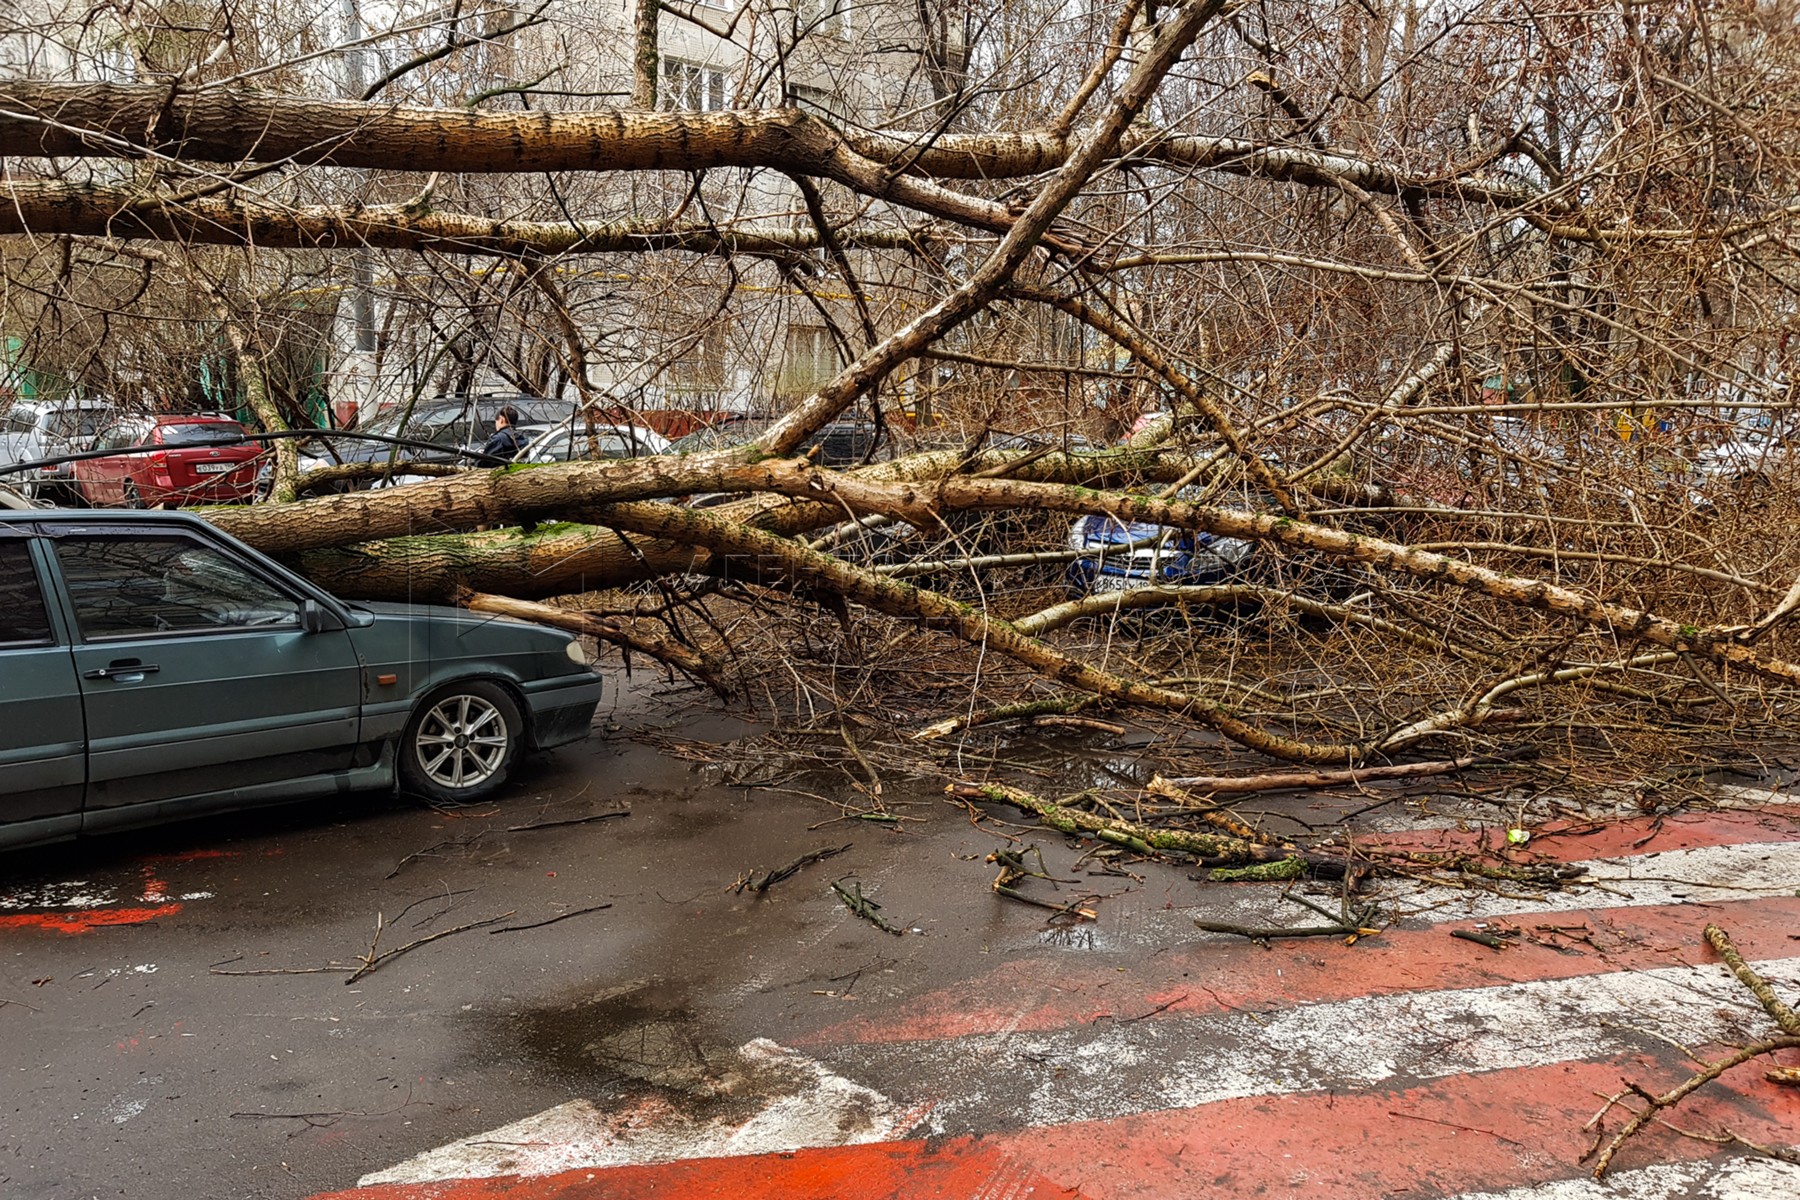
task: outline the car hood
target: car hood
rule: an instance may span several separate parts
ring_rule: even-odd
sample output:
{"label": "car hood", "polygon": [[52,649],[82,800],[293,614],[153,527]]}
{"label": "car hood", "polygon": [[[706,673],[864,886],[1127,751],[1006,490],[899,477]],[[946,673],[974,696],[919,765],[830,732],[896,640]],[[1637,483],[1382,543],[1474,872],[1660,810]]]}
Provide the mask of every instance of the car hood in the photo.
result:
{"label": "car hood", "polygon": [[369,626],[350,629],[350,636],[372,671],[395,672],[409,679],[409,687],[422,685],[461,664],[480,662],[482,673],[497,674],[526,682],[563,675],[587,673],[590,669],[569,650],[575,634],[532,623],[444,606],[370,601],[351,605],[374,618]]}
{"label": "car hood", "polygon": [[440,625],[462,635],[481,628],[513,631],[505,636],[525,637],[540,636],[547,645],[558,649],[577,635],[515,618],[476,612],[452,606],[400,602],[352,601],[347,603],[350,607],[370,613],[375,617],[377,626],[418,623]]}

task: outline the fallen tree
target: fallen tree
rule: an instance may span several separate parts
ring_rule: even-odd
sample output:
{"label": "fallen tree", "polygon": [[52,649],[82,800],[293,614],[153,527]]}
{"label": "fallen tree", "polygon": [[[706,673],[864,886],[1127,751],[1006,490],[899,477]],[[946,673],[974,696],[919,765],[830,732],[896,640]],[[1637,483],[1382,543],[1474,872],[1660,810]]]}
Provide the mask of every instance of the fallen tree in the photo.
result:
{"label": "fallen tree", "polygon": [[[928,102],[853,120],[772,83],[745,88],[728,111],[660,111],[653,56],[634,55],[630,107],[596,109],[564,92],[462,87],[451,37],[361,100],[329,98],[281,63],[237,63],[223,43],[141,83],[23,77],[0,83],[8,323],[74,372],[157,360],[159,338],[224,329],[229,379],[253,383],[270,423],[283,421],[281,361],[308,305],[366,301],[379,263],[383,326],[356,314],[360,353],[419,359],[414,400],[494,375],[533,395],[572,390],[588,420],[627,420],[689,387],[721,388],[707,348],[726,327],[781,381],[773,421],[739,446],[680,456],[429,474],[429,481],[207,513],[210,520],[350,597],[468,602],[573,627],[721,686],[769,678],[753,664],[780,655],[794,687],[830,698],[920,695],[914,728],[983,730],[982,714],[1167,713],[1268,756],[1366,773],[1429,742],[1461,757],[1555,735],[1584,749],[1779,727],[1800,681],[1788,596],[1800,571],[1787,466],[1773,462],[1698,492],[1687,459],[1725,398],[1779,416],[1793,402],[1780,323],[1792,282],[1793,164],[1775,153],[1791,31],[1739,16],[1700,31],[1679,4],[1532,16],[1497,1],[1413,16],[1399,44],[1352,12],[1194,3],[1031,17],[1078,23],[1086,56],[1051,52],[1042,37],[989,46],[997,75],[960,93],[937,54]],[[923,444],[853,470],[825,470],[790,456],[851,412],[918,428]],[[382,481],[397,467],[353,463],[293,481],[300,494]],[[1069,527],[1092,517],[1137,531],[1099,556]],[[959,679],[965,694],[894,678],[897,648],[934,664],[920,679]],[[1237,568],[1189,569],[1219,540],[1255,545]],[[1111,555],[1113,592],[1064,578]],[[830,635],[830,668],[792,657],[795,642]],[[182,395],[118,373],[99,391]],[[1570,60],[1538,54],[1543,40],[1590,47]],[[131,247],[144,240],[184,242],[179,257]],[[790,356],[830,366],[788,379]]]}

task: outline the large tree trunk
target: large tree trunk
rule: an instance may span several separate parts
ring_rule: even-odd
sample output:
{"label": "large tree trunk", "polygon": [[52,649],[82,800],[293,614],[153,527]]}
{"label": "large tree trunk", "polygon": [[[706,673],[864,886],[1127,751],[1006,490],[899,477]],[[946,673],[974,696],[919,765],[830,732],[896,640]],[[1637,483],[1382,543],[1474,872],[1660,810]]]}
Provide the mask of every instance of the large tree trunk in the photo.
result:
{"label": "large tree trunk", "polygon": [[[829,176],[855,188],[848,160],[868,164],[873,182],[898,167],[912,176],[949,180],[1010,179],[1040,175],[1063,167],[1083,139],[1036,131],[975,134],[865,134],[846,140],[795,108],[702,113],[619,110],[509,113],[339,101],[233,89],[185,92],[158,85],[0,81],[0,154],[27,157],[136,157],[145,150],[214,162],[280,162],[388,169],[399,164],[418,172],[694,171],[731,165]],[[1332,188],[1345,179],[1371,193],[1451,198],[1509,207],[1530,202],[1559,212],[1568,205],[1520,183],[1478,175],[1443,177],[1412,173],[1354,154],[1223,137],[1184,136],[1146,128],[1121,141],[1118,154],[1167,164]]]}

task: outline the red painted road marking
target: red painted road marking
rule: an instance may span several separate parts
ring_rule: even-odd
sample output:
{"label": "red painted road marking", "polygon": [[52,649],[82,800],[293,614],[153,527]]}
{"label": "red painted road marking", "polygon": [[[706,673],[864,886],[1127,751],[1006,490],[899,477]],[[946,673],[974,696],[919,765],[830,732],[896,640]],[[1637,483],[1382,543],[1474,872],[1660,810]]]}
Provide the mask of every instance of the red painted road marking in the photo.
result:
{"label": "red painted road marking", "polygon": [[[973,1138],[895,1142],[739,1158],[690,1160],[648,1166],[579,1170],[544,1176],[379,1185],[326,1194],[313,1200],[668,1200],[727,1196],[737,1200],[952,1200],[986,1197],[1090,1197],[1094,1200],[1188,1200],[1208,1196],[1365,1200],[1394,1195],[1438,1195],[1580,1177],[1588,1139],[1581,1127],[1623,1079],[1664,1087],[1682,1076],[1667,1063],[1635,1058],[1450,1077],[1412,1088],[1245,1098],[1100,1122],[1086,1122]],[[1687,1128],[1727,1128],[1753,1139],[1783,1143],[1800,1131],[1800,1093],[1756,1084],[1748,1071],[1692,1096],[1681,1113]],[[1717,1147],[1652,1128],[1624,1152],[1618,1165],[1707,1159]]]}
{"label": "red painted road marking", "polygon": [[1498,826],[1467,831],[1451,829],[1357,835],[1355,845],[1425,853],[1485,851],[1517,863],[1567,862],[1626,855],[1648,856],[1673,850],[1754,842],[1800,841],[1800,808],[1778,807],[1632,818],[1613,822],[1556,821],[1533,827],[1530,842],[1521,848],[1507,845],[1507,829]]}
{"label": "red painted road marking", "polygon": [[[1360,1200],[1403,1194],[1446,1194],[1579,1177],[1589,1137],[1581,1128],[1602,1103],[1597,1094],[1614,1094],[1626,1078],[1654,1087],[1671,1085],[1687,1075],[1672,1052],[1664,1063],[1640,1059],[1572,1063],[1446,1078],[1413,1088],[1356,1093],[1253,1097],[1103,1122],[1080,1123],[991,1139],[1020,1159],[1099,1200],[1185,1200],[1208,1195]],[[1800,1132],[1800,1093],[1760,1083],[1756,1071],[1744,1071],[1692,1095],[1676,1120],[1685,1128],[1712,1131],[1724,1126],[1756,1141],[1788,1143]],[[1709,1158],[1718,1148],[1662,1129],[1647,1129],[1620,1155],[1619,1166]]]}
{"label": "red painted road marking", "polygon": [[936,1142],[905,1141],[736,1158],[692,1159],[667,1164],[574,1171],[523,1179],[516,1176],[419,1184],[377,1185],[328,1194],[314,1200],[691,1200],[758,1200],[1025,1200],[1081,1200],[1080,1193],[1057,1186],[1016,1163],[999,1145],[967,1137]]}
{"label": "red painted road marking", "polygon": [[898,1003],[877,1016],[846,1021],[809,1035],[786,1039],[794,1047],[932,1040],[971,1035],[1058,1029],[1113,1017],[1155,1019],[1247,1009],[1264,1013],[1296,1003],[1476,987],[1710,962],[1711,955],[1697,939],[1698,928],[1710,920],[1727,928],[1749,958],[1779,958],[1795,952],[1788,935],[1800,930],[1800,897],[1735,902],[1588,909],[1489,920],[1534,932],[1535,925],[1590,928],[1600,949],[1553,934],[1533,933],[1545,943],[1561,943],[1569,953],[1524,940],[1498,953],[1449,937],[1449,930],[1474,928],[1471,920],[1450,921],[1418,929],[1392,929],[1349,950],[1290,942],[1265,947],[1243,940],[1205,942],[1159,955],[1153,962],[1161,981],[1142,980],[1108,966],[1071,965],[1066,958],[1016,958],[978,979]]}
{"label": "red painted road marking", "polygon": [[20,913],[0,915],[0,930],[15,929],[33,929],[70,935],[84,934],[101,927],[139,924],[175,915],[184,909],[182,903],[169,903],[152,907],[124,907],[65,912]]}
{"label": "red painted road marking", "polygon": [[[85,934],[99,928],[141,924],[180,914],[188,900],[211,897],[209,892],[185,893],[173,900],[167,883],[157,874],[157,864],[190,862],[237,856],[235,851],[198,850],[171,854],[147,856],[139,860],[143,879],[134,903],[120,904],[109,895],[104,898],[84,897],[66,903],[42,902],[38,893],[26,892],[0,896],[0,930],[38,930],[67,935]],[[51,889],[76,885],[49,885]]]}

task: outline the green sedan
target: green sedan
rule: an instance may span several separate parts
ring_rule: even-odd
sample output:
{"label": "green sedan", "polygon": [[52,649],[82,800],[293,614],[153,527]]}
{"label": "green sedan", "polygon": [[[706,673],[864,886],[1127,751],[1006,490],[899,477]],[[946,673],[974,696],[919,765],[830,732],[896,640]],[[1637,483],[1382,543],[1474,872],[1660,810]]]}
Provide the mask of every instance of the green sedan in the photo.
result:
{"label": "green sedan", "polygon": [[602,685],[574,635],[531,624],[426,605],[347,603],[192,516],[173,512],[0,511],[0,847],[20,846],[214,812],[361,790],[405,790],[442,804],[479,800],[501,788],[525,751],[577,741],[588,734]]}

